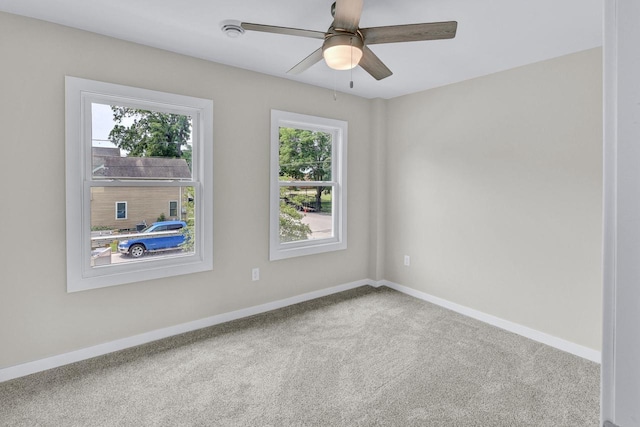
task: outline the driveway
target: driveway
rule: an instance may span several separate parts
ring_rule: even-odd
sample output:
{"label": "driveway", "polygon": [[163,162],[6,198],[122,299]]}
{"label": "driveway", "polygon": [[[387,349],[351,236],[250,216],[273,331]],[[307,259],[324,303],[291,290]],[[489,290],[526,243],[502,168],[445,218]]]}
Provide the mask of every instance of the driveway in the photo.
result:
{"label": "driveway", "polygon": [[311,228],[312,233],[309,239],[317,239],[328,238],[332,237],[332,214],[315,213],[310,212],[303,214],[304,216],[301,221],[306,224]]}

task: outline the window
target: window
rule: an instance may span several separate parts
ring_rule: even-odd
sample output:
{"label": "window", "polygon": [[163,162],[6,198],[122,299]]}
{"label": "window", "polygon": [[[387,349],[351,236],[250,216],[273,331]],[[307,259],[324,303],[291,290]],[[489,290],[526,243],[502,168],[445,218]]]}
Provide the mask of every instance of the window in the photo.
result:
{"label": "window", "polygon": [[169,204],[169,216],[172,218],[176,218],[178,215],[178,202],[176,201],[170,201]]}
{"label": "window", "polygon": [[270,261],[343,249],[347,248],[346,229],[346,172],[347,122],[281,111],[271,110],[271,189],[270,212]]}
{"label": "window", "polygon": [[116,209],[115,207],[116,213],[116,219],[127,219],[127,202],[116,202]]}
{"label": "window", "polygon": [[213,268],[212,211],[212,100],[196,98],[70,77],[66,77],[66,177],[67,211],[67,291],[71,292],[209,270]]}

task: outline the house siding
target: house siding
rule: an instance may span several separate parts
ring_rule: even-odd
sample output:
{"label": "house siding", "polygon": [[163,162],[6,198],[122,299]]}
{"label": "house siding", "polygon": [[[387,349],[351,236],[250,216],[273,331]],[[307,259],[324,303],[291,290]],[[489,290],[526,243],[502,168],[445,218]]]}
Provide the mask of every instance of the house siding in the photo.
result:
{"label": "house siding", "polygon": [[[169,216],[169,201],[178,201],[178,215],[181,211],[182,199],[181,193],[182,187],[145,187],[141,188],[129,187],[93,187],[91,193],[91,227],[106,227],[114,229],[132,229],[144,221],[149,224],[157,221],[161,214],[165,215],[166,219],[183,219]],[[127,202],[127,219],[116,219],[116,202]]]}

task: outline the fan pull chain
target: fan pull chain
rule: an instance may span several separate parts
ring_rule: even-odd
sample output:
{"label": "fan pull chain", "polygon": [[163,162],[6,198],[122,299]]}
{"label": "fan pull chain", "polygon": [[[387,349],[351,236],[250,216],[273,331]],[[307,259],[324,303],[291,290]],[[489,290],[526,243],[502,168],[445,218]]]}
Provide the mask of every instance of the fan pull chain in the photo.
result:
{"label": "fan pull chain", "polygon": [[337,101],[337,71],[334,70],[333,72],[334,78],[334,90],[333,95],[334,101]]}
{"label": "fan pull chain", "polygon": [[350,64],[351,65],[350,72],[350,87],[352,90],[354,85],[353,80],[353,67],[354,69],[353,62],[353,37],[351,37],[350,40],[350,53],[351,57]]}

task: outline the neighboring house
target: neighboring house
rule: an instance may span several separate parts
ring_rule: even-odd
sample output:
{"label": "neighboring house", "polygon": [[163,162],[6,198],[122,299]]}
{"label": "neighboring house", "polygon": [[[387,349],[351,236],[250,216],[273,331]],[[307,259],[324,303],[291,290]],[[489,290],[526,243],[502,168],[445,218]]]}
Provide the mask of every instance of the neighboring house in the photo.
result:
{"label": "neighboring house", "polygon": [[[91,227],[118,229],[134,229],[141,223],[152,224],[162,215],[167,219],[184,219],[182,209],[184,202],[183,187],[133,187],[93,187],[91,194]],[[93,152],[93,176],[114,179],[152,180],[157,179],[191,179],[191,172],[185,159],[141,157],[121,157],[119,148],[112,148],[94,147]]]}

